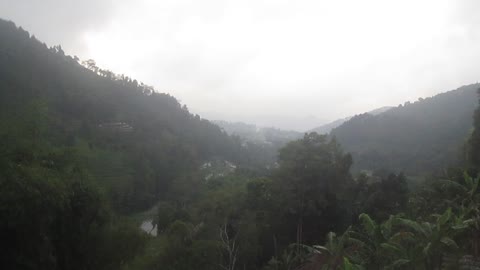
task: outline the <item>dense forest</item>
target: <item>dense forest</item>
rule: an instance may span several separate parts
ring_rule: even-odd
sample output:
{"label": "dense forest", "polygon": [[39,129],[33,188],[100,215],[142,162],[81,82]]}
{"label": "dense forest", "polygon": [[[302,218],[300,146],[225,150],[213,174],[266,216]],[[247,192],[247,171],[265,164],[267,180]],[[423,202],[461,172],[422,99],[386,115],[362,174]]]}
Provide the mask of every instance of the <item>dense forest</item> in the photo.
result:
{"label": "dense forest", "polygon": [[[280,140],[274,167],[258,145],[229,134],[216,125],[191,113],[173,97],[128,77],[98,67],[93,60],[82,61],[65,53],[60,46],[48,47],[14,23],[0,20],[0,203],[1,269],[80,269],[244,270],[389,269],[471,269],[480,263],[480,178],[477,174],[480,162],[480,113],[476,91],[479,85],[473,85],[378,114],[356,116],[332,132],[333,136],[308,133],[288,141]],[[403,172],[427,175],[420,184],[411,186]],[[372,173],[356,173],[352,166],[368,170]],[[379,153],[380,158],[368,156],[370,152]],[[270,140],[277,140],[273,131]]]}

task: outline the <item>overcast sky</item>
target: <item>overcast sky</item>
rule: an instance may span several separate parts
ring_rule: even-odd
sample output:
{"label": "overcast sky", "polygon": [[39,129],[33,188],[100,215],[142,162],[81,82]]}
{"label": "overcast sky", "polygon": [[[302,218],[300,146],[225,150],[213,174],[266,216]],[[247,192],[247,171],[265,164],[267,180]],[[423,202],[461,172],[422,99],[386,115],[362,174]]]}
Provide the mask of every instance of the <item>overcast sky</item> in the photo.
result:
{"label": "overcast sky", "polygon": [[49,45],[61,44],[66,53],[85,59],[94,58],[100,67],[128,75],[153,86],[159,91],[172,93],[193,112],[207,118],[247,122],[262,125],[301,130],[312,128],[320,123],[390,105],[429,96],[480,80],[480,1],[474,0],[328,0],[202,0],[0,0],[0,17],[12,20]]}

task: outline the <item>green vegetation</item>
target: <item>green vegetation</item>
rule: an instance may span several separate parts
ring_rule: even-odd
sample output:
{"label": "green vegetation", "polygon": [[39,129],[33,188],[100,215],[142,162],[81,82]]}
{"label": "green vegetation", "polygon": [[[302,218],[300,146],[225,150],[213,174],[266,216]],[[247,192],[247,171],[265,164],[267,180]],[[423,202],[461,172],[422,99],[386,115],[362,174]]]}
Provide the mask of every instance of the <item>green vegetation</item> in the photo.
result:
{"label": "green vegetation", "polygon": [[[333,131],[334,137],[312,133],[288,142],[285,133],[265,129],[263,135],[271,144],[248,143],[228,134],[212,123],[192,114],[173,97],[127,77],[97,67],[93,59],[80,64],[77,58],[65,55],[60,46],[49,48],[10,22],[0,21],[0,203],[1,269],[121,269],[204,270],[382,269],[460,269],[465,265],[478,263],[480,252],[480,198],[478,169],[480,148],[480,109],[475,112],[473,134],[467,133],[471,125],[473,86],[379,114],[358,116]],[[403,173],[388,171],[400,168],[416,175],[432,172],[424,181],[411,185]],[[456,159],[453,149],[457,146],[466,152],[454,168],[446,168],[447,161]],[[350,174],[356,162],[373,173]],[[339,142],[345,142],[346,148],[362,145],[362,151],[345,152]],[[146,232],[139,228],[144,223],[152,225]],[[387,155],[371,156],[369,150]]]}
{"label": "green vegetation", "polygon": [[150,87],[124,76],[96,67],[94,61],[88,61],[81,65],[76,57],[66,56],[60,46],[49,48],[10,22],[0,21],[0,135],[2,142],[0,149],[0,193],[2,249],[9,252],[2,253],[2,269],[118,269],[137,254],[146,244],[147,237],[138,230],[138,224],[129,221],[128,215],[150,208],[159,200],[167,197],[173,183],[193,179],[199,166],[206,160],[219,158],[240,164],[248,164],[248,158],[238,140],[225,134],[216,126],[191,114],[170,95],[156,92]]}

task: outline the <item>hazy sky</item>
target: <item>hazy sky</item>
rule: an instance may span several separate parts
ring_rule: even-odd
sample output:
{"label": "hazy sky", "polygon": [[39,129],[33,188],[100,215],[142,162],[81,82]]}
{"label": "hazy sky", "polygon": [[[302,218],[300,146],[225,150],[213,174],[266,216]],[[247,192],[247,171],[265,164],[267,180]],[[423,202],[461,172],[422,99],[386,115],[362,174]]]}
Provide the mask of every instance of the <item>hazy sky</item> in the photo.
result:
{"label": "hazy sky", "polygon": [[94,58],[99,66],[123,73],[154,86],[157,90],[173,94],[193,112],[208,118],[247,122],[301,130],[313,127],[319,123],[389,105],[394,105],[480,81],[480,1],[476,0],[329,0],[297,0],[293,1],[277,0],[93,0],[0,0],[0,17],[12,20],[50,45],[61,44],[66,52],[84,59]]}

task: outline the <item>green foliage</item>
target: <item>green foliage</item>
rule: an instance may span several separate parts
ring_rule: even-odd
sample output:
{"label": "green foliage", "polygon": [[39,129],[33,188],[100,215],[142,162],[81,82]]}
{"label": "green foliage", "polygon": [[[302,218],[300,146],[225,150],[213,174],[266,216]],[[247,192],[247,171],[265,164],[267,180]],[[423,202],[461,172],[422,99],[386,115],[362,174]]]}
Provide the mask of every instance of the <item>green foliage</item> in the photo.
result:
{"label": "green foliage", "polygon": [[370,215],[375,219],[382,220],[386,220],[390,215],[403,212],[407,209],[408,197],[409,189],[406,181],[406,177],[402,174],[387,174],[389,175],[376,180],[374,176],[370,178],[365,176],[365,179],[358,179],[355,189],[357,211],[361,213],[366,213]]}
{"label": "green foliage", "polygon": [[[407,217],[403,214],[394,215],[380,224],[366,214],[359,215],[360,226],[355,229],[349,229],[339,238],[333,233],[329,233],[325,246],[312,246],[310,254],[310,265],[316,265],[317,269],[347,269],[358,266],[367,269],[459,269],[460,257],[469,254],[477,254],[479,241],[477,236],[480,228],[478,224],[478,208],[480,204],[477,187],[478,180],[465,174],[463,184],[451,180],[442,182],[449,183],[448,187],[454,190],[463,190],[463,194],[451,193],[462,197],[462,200],[458,200],[448,208],[439,213],[431,213],[425,216],[417,216],[412,219]],[[351,264],[341,264],[342,260],[347,261]],[[443,199],[451,201],[451,197]],[[417,194],[413,196],[422,196]]]}
{"label": "green foliage", "polygon": [[117,269],[143,249],[145,239],[133,225],[113,219],[101,193],[77,161],[78,157],[73,149],[55,145],[50,140],[52,133],[44,127],[50,125],[51,119],[43,104],[35,102],[26,105],[25,110],[18,110],[21,117],[13,119],[17,125],[7,126],[0,133],[10,143],[2,148],[3,157],[0,162],[0,221],[1,247],[4,251],[0,265],[2,269],[83,269],[87,268],[104,269]]}
{"label": "green foliage", "polygon": [[[320,238],[331,229],[341,227],[349,217],[346,210],[348,205],[348,187],[353,184],[349,171],[352,161],[350,155],[343,153],[338,143],[334,140],[330,140],[324,135],[319,135],[315,133],[305,134],[303,139],[290,143],[280,151],[279,158],[280,166],[276,175],[277,179],[276,192],[281,198],[280,204],[285,226],[284,235],[292,235],[292,231],[296,233],[294,240],[298,243],[303,243],[305,232],[309,232],[309,238]],[[329,222],[321,224],[320,220],[329,220]]]}

